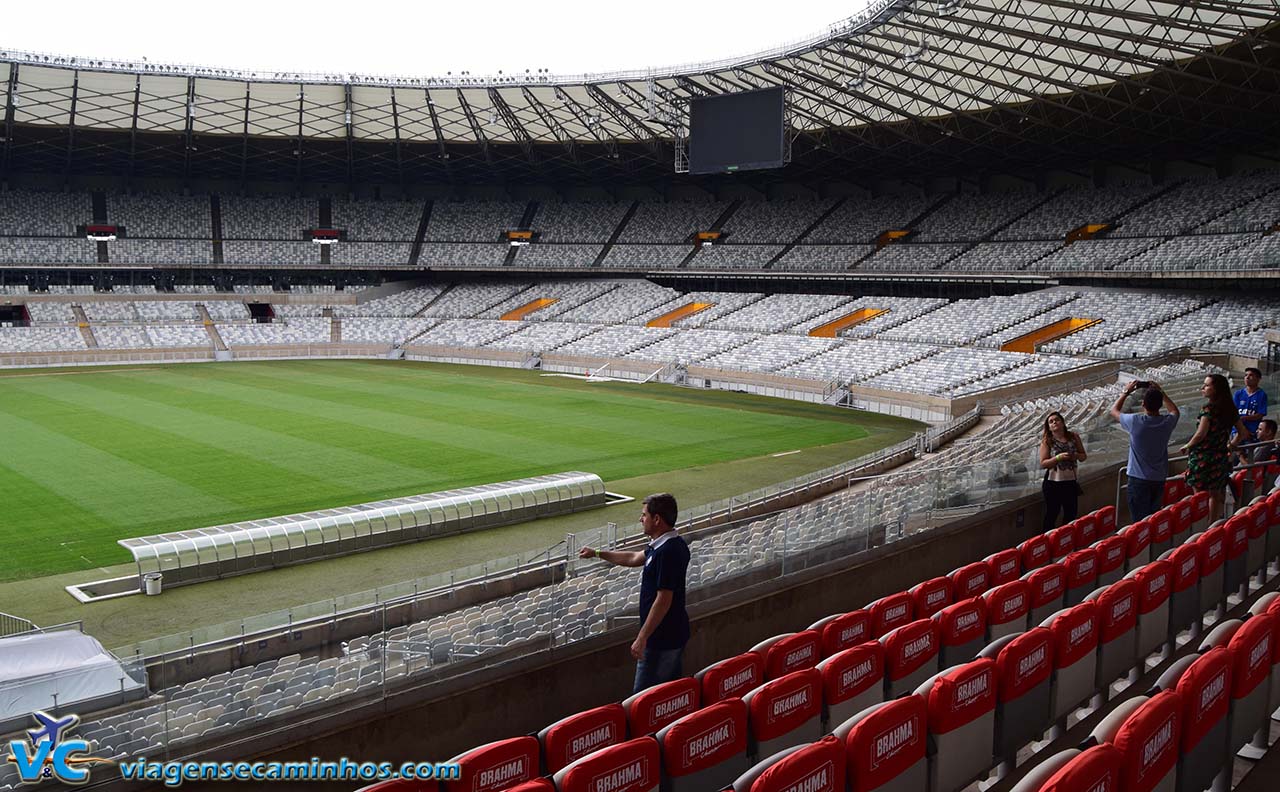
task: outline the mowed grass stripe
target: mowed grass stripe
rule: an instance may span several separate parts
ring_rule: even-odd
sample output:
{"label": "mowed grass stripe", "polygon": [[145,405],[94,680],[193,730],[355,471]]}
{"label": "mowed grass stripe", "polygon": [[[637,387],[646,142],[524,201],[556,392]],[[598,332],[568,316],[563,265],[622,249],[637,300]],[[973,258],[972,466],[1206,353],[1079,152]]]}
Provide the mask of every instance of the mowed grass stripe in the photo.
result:
{"label": "mowed grass stripe", "polygon": [[[306,361],[150,367],[146,370],[85,371],[55,377],[1,378],[0,428],[12,442],[9,465],[0,469],[0,491],[22,507],[7,514],[6,535],[46,537],[51,524],[75,536],[73,549],[44,550],[0,569],[3,580],[126,561],[116,538],[274,515],[569,469],[590,470],[611,481],[863,438],[870,433],[848,413],[818,406],[716,392],[705,393],[662,386],[594,385],[522,371],[388,362]],[[885,431],[871,415],[872,435]]]}

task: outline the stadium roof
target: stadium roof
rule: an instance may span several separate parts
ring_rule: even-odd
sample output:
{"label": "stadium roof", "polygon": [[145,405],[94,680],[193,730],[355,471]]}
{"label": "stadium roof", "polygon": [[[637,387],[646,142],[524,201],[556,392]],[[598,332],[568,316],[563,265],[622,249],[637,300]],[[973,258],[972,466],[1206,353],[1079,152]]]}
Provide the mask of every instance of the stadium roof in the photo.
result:
{"label": "stadium roof", "polygon": [[11,52],[0,53],[0,77],[5,103],[2,175],[26,171],[328,182],[481,179],[644,179],[670,175],[693,97],[771,86],[786,87],[794,155],[786,178],[837,174],[850,179],[1077,165],[1093,159],[1192,156],[1228,146],[1270,150],[1280,135],[1280,70],[1277,2],[1004,0],[925,2],[874,0],[866,10],[809,40],[731,60],[647,71],[557,76],[540,74],[419,78],[247,72]]}

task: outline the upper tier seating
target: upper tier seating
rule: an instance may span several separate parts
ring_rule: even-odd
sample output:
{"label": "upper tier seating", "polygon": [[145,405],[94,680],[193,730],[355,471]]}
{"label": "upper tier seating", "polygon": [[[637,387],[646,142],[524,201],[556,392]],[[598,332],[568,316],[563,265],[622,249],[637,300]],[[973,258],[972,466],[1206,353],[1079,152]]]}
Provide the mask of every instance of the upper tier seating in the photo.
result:
{"label": "upper tier seating", "polygon": [[433,203],[431,215],[424,240],[434,242],[496,242],[504,231],[518,229],[526,205],[519,202],[462,202],[438,200]]}
{"label": "upper tier seating", "polygon": [[501,267],[510,248],[506,243],[497,243],[465,242],[461,243],[437,242],[423,243],[420,253],[419,265],[429,267]]}
{"label": "upper tier seating", "polygon": [[229,239],[223,243],[224,261],[228,265],[311,267],[320,266],[320,246],[308,241],[245,241]]}
{"label": "upper tier seating", "polygon": [[670,244],[685,242],[696,232],[710,230],[715,221],[730,205],[725,202],[710,202],[679,201],[669,203],[641,202],[619,238],[619,243]]}
{"label": "upper tier seating", "polygon": [[541,233],[541,241],[556,243],[594,243],[598,246],[607,241],[628,210],[630,205],[623,203],[583,203],[552,201],[543,201],[534,219],[535,228]]}
{"label": "upper tier seating", "polygon": [[[1219,179],[1211,177],[1187,180],[1153,200],[1124,215],[1113,235],[1120,236],[1153,236],[1185,233],[1210,223],[1218,218],[1231,215],[1236,208],[1249,203],[1265,193],[1280,188],[1280,171],[1255,171]],[[1266,230],[1278,219],[1273,211],[1271,219],[1252,227],[1240,227],[1239,219],[1226,221],[1231,230]],[[1273,199],[1270,206],[1273,210],[1279,208]],[[1267,217],[1264,209],[1260,217]]]}
{"label": "upper tier seating", "polygon": [[1027,268],[1033,262],[1061,247],[1063,243],[1059,240],[1042,241],[982,242],[948,262],[945,268],[955,271],[1013,271]]}
{"label": "upper tier seating", "polygon": [[423,203],[419,201],[351,201],[344,198],[334,198],[332,202],[332,221],[334,227],[347,230],[346,242],[414,242],[423,212]]}
{"label": "upper tier seating", "polygon": [[0,191],[0,235],[27,236],[71,237],[75,235],[77,226],[92,222],[93,216],[91,195],[86,192],[40,192],[20,190]]}
{"label": "upper tier seating", "polygon": [[666,244],[662,245],[642,244],[615,244],[610,250],[603,262],[605,267],[644,269],[668,269],[677,268],[680,264],[693,250],[689,244]]}
{"label": "upper tier seating", "polygon": [[213,260],[213,249],[210,241],[199,239],[141,239],[132,237],[132,229],[129,229],[131,237],[123,238],[107,243],[109,260],[115,264],[178,265],[182,264],[197,265],[211,264]]}
{"label": "upper tier seating", "polygon": [[731,244],[790,244],[807,228],[820,218],[833,204],[831,199],[811,200],[797,198],[783,201],[744,201],[726,222],[722,229]]}
{"label": "upper tier seating", "polygon": [[924,244],[898,243],[884,247],[873,256],[858,265],[858,270],[883,270],[921,272],[941,268],[946,262],[960,254],[967,247],[962,244]]}
{"label": "upper tier seating", "polygon": [[409,264],[412,247],[410,242],[371,242],[345,241],[330,246],[332,264],[337,265],[368,266],[405,266]]}
{"label": "upper tier seating", "polygon": [[111,224],[125,228],[129,238],[207,240],[212,239],[210,200],[208,196],[191,196],[176,194],[128,194],[108,193],[107,198],[107,219]]}
{"label": "upper tier seating", "polygon": [[1056,193],[1051,199],[1027,213],[1011,226],[997,233],[994,239],[1003,241],[1024,239],[1063,240],[1068,233],[1086,224],[1108,222],[1159,189],[1148,182],[1128,182],[1097,188],[1082,186],[1065,189]]}
{"label": "upper tier seating", "polygon": [[852,244],[834,245],[800,244],[791,249],[774,265],[773,269],[784,271],[837,271],[848,270],[861,259],[875,251],[875,246],[870,244]]}
{"label": "upper tier seating", "polygon": [[546,244],[540,243],[519,248],[514,266],[536,268],[584,268],[592,266],[602,250],[602,244]]}
{"label": "upper tier seating", "polygon": [[986,238],[995,229],[1008,223],[1045,197],[1033,191],[1025,191],[982,194],[963,194],[955,196],[924,218],[913,241],[922,242],[959,241],[974,241]]}
{"label": "upper tier seating", "polygon": [[97,264],[96,243],[82,238],[46,238],[0,237],[0,263],[23,264]]}
{"label": "upper tier seating", "polygon": [[703,245],[686,267],[692,270],[705,269],[748,269],[755,270],[764,269],[766,264],[782,251],[783,246],[777,245],[720,244],[722,245]]}
{"label": "upper tier seating", "polygon": [[221,202],[222,232],[224,240],[300,240],[303,230],[317,228],[319,208],[317,199],[278,196],[274,197],[254,197],[231,195],[222,195]]}
{"label": "upper tier seating", "polygon": [[885,195],[874,197],[849,197],[805,238],[805,242],[811,244],[873,243],[882,232],[890,230],[905,230],[909,222],[919,215],[937,199],[918,194],[904,195]]}

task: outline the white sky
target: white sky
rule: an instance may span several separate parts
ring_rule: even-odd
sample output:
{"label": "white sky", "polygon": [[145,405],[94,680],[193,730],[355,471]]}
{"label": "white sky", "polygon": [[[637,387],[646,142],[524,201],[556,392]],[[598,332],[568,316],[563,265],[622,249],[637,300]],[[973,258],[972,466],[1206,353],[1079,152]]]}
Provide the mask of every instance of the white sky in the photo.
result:
{"label": "white sky", "polygon": [[307,3],[231,0],[208,4],[128,0],[107,4],[77,0],[13,1],[6,3],[0,30],[0,48],[128,61],[146,57],[153,63],[172,63],[263,71],[330,72],[410,76],[442,76],[467,70],[478,76],[503,70],[508,74],[547,68],[557,75],[666,66],[746,54],[807,37],[859,11],[868,0],[808,0],[797,5],[727,0],[611,4],[581,0],[454,2],[439,0],[411,4],[316,0]]}

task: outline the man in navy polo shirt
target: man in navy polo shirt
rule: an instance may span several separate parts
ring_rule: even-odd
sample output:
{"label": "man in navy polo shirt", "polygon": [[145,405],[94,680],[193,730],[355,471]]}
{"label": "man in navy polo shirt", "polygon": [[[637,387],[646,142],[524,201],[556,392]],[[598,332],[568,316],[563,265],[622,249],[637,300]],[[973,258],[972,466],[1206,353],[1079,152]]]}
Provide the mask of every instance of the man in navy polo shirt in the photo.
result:
{"label": "man in navy polo shirt", "polygon": [[614,565],[643,568],[639,606],[640,632],[631,646],[631,654],[638,660],[633,691],[638,692],[658,684],[678,679],[682,674],[682,655],[690,634],[689,622],[685,604],[685,581],[690,555],[686,542],[673,528],[677,518],[677,504],[672,494],[660,493],[644,498],[640,521],[649,542],[642,552],[622,551],[598,551],[588,546],[581,548],[580,558],[600,558]]}
{"label": "man in navy polo shirt", "polygon": [[1260,370],[1253,367],[1245,368],[1245,387],[1235,391],[1234,400],[1240,419],[1253,435],[1257,435],[1259,421],[1266,416],[1268,409],[1267,397],[1266,392],[1259,387],[1261,376]]}

